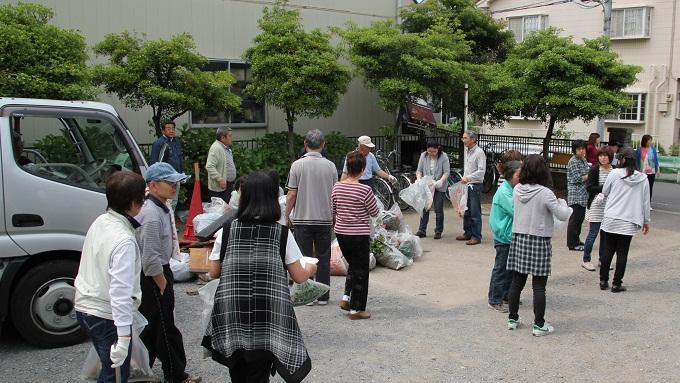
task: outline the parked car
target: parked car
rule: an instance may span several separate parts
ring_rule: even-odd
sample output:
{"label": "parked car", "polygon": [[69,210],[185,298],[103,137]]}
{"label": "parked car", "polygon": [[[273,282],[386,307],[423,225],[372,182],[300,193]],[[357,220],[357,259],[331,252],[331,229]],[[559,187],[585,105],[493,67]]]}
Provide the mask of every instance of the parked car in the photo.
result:
{"label": "parked car", "polygon": [[147,164],[131,133],[112,106],[95,102],[40,100],[36,99],[0,98],[0,188],[0,208],[5,217],[0,222],[0,327],[7,318],[24,339],[38,347],[58,347],[78,343],[86,337],[77,323],[74,308],[74,284],[85,234],[94,219],[106,210],[105,183],[112,171],[124,169],[144,174]]}

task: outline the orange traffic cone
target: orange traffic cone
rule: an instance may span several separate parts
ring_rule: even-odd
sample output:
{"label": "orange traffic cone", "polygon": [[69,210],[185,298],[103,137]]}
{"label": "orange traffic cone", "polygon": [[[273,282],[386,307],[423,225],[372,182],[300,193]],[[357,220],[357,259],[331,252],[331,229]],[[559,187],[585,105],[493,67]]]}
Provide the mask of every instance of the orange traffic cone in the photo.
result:
{"label": "orange traffic cone", "polygon": [[193,225],[193,219],[198,215],[203,213],[202,203],[201,196],[201,191],[199,179],[199,164],[197,161],[193,164],[195,176],[194,183],[194,188],[192,194],[189,211],[183,235],[184,238],[192,241],[196,241]]}

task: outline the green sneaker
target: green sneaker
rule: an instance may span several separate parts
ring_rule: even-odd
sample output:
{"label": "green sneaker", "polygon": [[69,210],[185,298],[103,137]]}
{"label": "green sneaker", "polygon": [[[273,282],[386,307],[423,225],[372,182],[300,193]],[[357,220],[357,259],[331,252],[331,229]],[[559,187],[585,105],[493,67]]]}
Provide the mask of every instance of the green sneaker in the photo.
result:
{"label": "green sneaker", "polygon": [[513,330],[517,329],[521,322],[519,316],[517,320],[510,319],[509,318],[507,323],[508,327],[508,330]]}
{"label": "green sneaker", "polygon": [[552,326],[546,322],[545,322],[542,328],[534,324],[532,330],[532,334],[535,336],[544,336],[549,334],[553,332],[554,330],[553,326]]}

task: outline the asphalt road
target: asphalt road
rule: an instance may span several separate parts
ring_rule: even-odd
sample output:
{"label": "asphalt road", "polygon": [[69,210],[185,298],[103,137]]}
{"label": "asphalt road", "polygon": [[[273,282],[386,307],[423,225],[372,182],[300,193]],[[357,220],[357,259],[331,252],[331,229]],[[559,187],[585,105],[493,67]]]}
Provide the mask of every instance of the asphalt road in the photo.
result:
{"label": "asphalt road", "polygon": [[680,224],[680,184],[664,182],[655,182],[653,190],[652,205],[652,220],[651,225],[652,229],[656,228],[660,228],[668,230],[678,230],[678,224]]}

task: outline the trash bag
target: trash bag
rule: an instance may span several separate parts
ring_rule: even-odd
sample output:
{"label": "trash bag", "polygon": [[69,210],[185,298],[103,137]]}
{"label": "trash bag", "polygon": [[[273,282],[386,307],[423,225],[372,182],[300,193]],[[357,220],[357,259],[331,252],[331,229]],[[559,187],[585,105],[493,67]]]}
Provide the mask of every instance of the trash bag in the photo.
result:
{"label": "trash bag", "polygon": [[404,230],[403,229],[405,224],[403,215],[400,208],[397,204],[393,204],[392,208],[388,210],[384,210],[381,212],[382,222],[386,230],[400,231]]}
{"label": "trash bag", "polygon": [[219,219],[223,216],[223,213],[204,213],[195,216],[193,220],[193,228],[195,233],[199,232],[206,228],[215,221]]}
{"label": "trash bag", "polygon": [[338,241],[334,239],[331,245],[331,255],[330,268],[332,276],[346,276],[348,268],[348,263],[342,254]]}
{"label": "trash bag", "polygon": [[175,282],[183,282],[188,280],[192,278],[193,274],[189,270],[189,258],[190,258],[188,253],[180,253],[179,260],[171,258],[169,263]]}
{"label": "trash bag", "polygon": [[[567,221],[568,220],[561,220],[556,216],[553,213],[553,233],[557,233],[562,230],[562,228]],[[558,199],[558,203],[559,203],[564,206],[567,206],[567,202],[563,199]],[[573,212],[573,208],[569,207],[570,212],[569,217]]]}
{"label": "trash bag", "polygon": [[407,188],[400,191],[399,197],[416,211],[422,217],[424,211],[429,210],[432,204],[433,198],[432,186],[434,182],[431,176],[426,176],[417,180]]}
{"label": "trash bag", "polygon": [[211,197],[211,201],[208,206],[204,209],[204,213],[212,213],[223,214],[232,208],[221,198],[217,197]]}
{"label": "trash bag", "polygon": [[411,259],[422,256],[423,251],[420,242],[420,238],[414,235],[406,233],[399,233],[396,237],[398,241],[397,247],[399,251],[407,257]]}
{"label": "trash bag", "polygon": [[[136,310],[133,314],[132,335],[130,349],[131,356],[129,380],[144,381],[150,381],[154,382],[158,381],[149,365],[149,360],[148,351],[139,337],[142,331],[148,322],[144,316]],[[101,369],[101,362],[94,346],[91,346],[83,365],[81,372],[81,378],[88,380],[97,380],[99,374]]]}
{"label": "trash bag", "polygon": [[387,243],[387,250],[380,255],[376,254],[376,259],[377,263],[383,266],[390,268],[394,270],[399,270],[405,267],[409,266],[413,264],[413,260],[408,258],[395,247]]}
{"label": "trash bag", "polygon": [[313,280],[308,280],[300,284],[294,283],[291,289],[291,298],[293,305],[298,306],[307,304],[313,302],[320,297],[330,291],[330,286]]}
{"label": "trash bag", "polygon": [[459,216],[463,216],[467,208],[467,185],[460,182],[458,182],[448,188],[449,197],[453,207]]}
{"label": "trash bag", "polygon": [[201,321],[203,332],[204,333],[208,326],[209,322],[210,322],[214,304],[214,300],[216,292],[219,282],[219,278],[210,281],[200,288],[198,290],[199,297],[203,303],[203,307]]}
{"label": "trash bag", "polygon": [[376,259],[373,253],[369,253],[369,270],[373,270],[376,267],[377,263]]}

